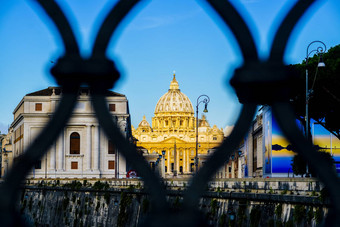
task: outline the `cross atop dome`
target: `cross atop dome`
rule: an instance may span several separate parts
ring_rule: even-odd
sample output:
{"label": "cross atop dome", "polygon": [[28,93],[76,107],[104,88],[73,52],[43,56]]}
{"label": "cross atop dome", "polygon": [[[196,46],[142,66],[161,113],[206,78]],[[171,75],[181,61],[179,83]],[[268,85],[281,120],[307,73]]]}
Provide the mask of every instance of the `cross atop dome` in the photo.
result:
{"label": "cross atop dome", "polygon": [[173,73],[173,79],[170,84],[170,90],[179,90],[179,85],[176,79],[176,75],[174,70]]}

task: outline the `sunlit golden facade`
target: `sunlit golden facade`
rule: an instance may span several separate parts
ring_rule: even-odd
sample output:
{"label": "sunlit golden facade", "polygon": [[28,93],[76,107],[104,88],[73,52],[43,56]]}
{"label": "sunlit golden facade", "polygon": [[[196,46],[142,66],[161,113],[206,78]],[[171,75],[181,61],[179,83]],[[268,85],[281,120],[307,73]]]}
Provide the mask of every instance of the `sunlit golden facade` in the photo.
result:
{"label": "sunlit golden facade", "polygon": [[[159,100],[156,106],[151,126],[144,116],[142,121],[138,125],[137,129],[132,128],[132,134],[137,140],[137,146],[143,149],[147,156],[157,157],[157,154],[161,154],[164,149],[165,155],[159,165],[163,166],[166,176],[170,176],[174,174],[190,174],[194,171],[194,167],[196,140],[196,119],[194,115],[194,110],[191,102],[187,96],[180,91],[178,83],[174,73],[173,78],[170,84],[170,89]],[[218,129],[216,125],[211,128],[204,115],[199,119],[198,136],[198,147],[199,167],[205,161],[209,152],[213,151],[214,148],[220,145],[224,137],[222,129]],[[154,162],[150,158],[149,162]]]}

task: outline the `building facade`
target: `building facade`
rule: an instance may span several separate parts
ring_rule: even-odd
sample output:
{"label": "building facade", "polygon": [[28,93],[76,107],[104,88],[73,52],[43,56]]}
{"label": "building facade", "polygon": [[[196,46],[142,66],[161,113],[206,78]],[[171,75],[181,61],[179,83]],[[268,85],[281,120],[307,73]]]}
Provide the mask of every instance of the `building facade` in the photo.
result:
{"label": "building facade", "polygon": [[[162,155],[163,150],[166,156],[162,156],[161,163],[165,176],[182,175],[187,175],[193,173],[195,168],[196,144],[196,119],[194,115],[194,110],[191,102],[187,96],[180,91],[178,83],[174,74],[168,91],[161,97],[156,105],[153,119],[151,126],[144,116],[136,129],[132,127],[132,131],[133,137],[137,139],[137,147],[144,151],[144,155],[149,161],[152,168],[159,163],[154,159],[158,155]],[[211,128],[205,116],[199,119],[198,136],[198,153],[199,167],[204,163],[210,151],[219,146],[224,138],[223,130],[219,128],[215,125]]]}
{"label": "building facade", "polygon": [[[240,158],[242,177],[297,177],[293,175],[292,165],[293,159],[296,154],[292,145],[285,137],[272,113],[270,106],[262,106],[259,110],[253,122],[250,130],[239,148],[239,152],[235,152],[242,154]],[[340,139],[335,136],[322,126],[313,120],[311,120],[311,130],[313,145],[320,151],[330,153],[330,154],[334,160],[335,167],[339,175],[340,173]],[[304,127],[299,120],[296,120],[296,124],[304,135]],[[242,168],[242,162],[244,162],[244,168]],[[237,158],[233,161],[236,162]]]}
{"label": "building facade", "polygon": [[[100,128],[93,108],[91,104],[91,98],[89,88],[80,88],[78,100],[72,115],[58,139],[51,146],[47,154],[37,163],[28,177],[40,178],[121,178],[126,176],[127,168],[126,161]],[[14,120],[11,126],[12,132],[12,142],[13,160],[25,151],[36,138],[39,133],[45,126],[51,118],[61,99],[62,93],[62,89],[58,87],[49,87],[49,88],[28,94],[24,97],[14,110]],[[108,108],[117,124],[120,128],[123,134],[127,137],[131,136],[130,118],[127,98],[124,95],[109,91],[106,95]]]}
{"label": "building facade", "polygon": [[8,172],[9,168],[12,164],[13,160],[12,145],[12,129],[9,129],[9,131],[7,135],[0,135],[0,139],[1,157],[1,177],[2,177]]}

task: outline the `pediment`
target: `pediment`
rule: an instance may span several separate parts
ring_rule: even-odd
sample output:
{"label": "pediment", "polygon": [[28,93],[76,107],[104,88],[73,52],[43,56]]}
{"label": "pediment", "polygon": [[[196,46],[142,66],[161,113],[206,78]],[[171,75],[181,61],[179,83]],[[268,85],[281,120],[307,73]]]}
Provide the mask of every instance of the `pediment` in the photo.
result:
{"label": "pediment", "polygon": [[182,139],[178,138],[174,136],[172,136],[160,142],[161,143],[166,143],[171,144],[175,143],[176,140],[176,143],[187,143],[189,142]]}

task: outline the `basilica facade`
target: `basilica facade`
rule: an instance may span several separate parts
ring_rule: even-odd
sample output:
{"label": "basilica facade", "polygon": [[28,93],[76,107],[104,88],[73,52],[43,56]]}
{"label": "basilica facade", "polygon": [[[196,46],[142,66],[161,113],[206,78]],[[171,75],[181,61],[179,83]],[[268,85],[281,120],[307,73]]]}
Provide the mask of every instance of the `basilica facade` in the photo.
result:
{"label": "basilica facade", "polygon": [[[196,120],[192,103],[188,97],[180,91],[178,82],[174,73],[169,89],[159,100],[155,108],[154,116],[150,125],[144,116],[137,128],[132,127],[132,135],[137,140],[136,144],[139,149],[143,151],[145,158],[150,162],[151,168],[158,164],[161,171],[165,176],[182,175],[187,175],[192,174],[195,170],[196,142]],[[201,166],[207,158],[210,152],[213,152],[214,148],[220,145],[224,138],[223,130],[215,125],[211,128],[206,118],[203,114],[200,120],[198,118],[198,166]]]}

